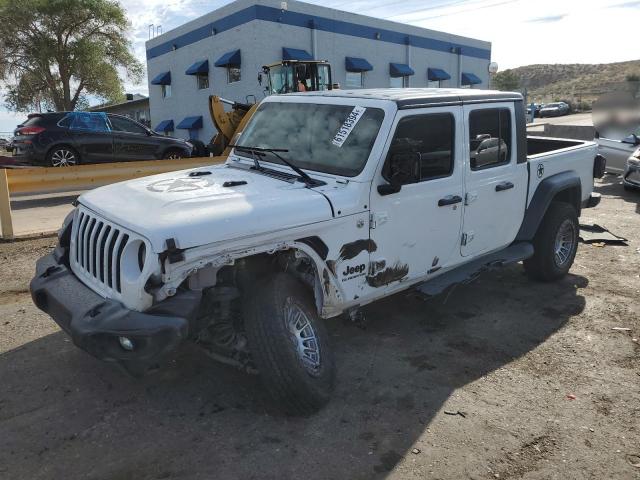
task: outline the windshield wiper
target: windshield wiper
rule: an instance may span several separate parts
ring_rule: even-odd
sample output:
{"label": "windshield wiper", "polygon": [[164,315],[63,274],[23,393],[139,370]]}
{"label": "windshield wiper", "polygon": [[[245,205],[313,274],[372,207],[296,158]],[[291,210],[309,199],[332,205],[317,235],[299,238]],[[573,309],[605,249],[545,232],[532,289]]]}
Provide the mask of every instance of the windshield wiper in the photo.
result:
{"label": "windshield wiper", "polygon": [[246,151],[252,154],[255,165],[258,170],[262,169],[255,155],[258,155],[266,153],[271,153],[297,173],[302,181],[309,186],[315,186],[322,185],[325,183],[314,179],[300,168],[288,160],[282,157],[278,152],[282,153],[286,153],[290,150],[286,149],[267,148],[232,145],[230,146],[241,151]]}

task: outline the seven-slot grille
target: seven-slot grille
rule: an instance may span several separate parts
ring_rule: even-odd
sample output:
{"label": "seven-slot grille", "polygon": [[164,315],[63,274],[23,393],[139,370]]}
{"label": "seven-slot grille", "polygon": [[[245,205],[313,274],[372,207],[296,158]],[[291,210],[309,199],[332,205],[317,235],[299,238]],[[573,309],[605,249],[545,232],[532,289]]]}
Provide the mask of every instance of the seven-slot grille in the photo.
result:
{"label": "seven-slot grille", "polygon": [[121,260],[123,251],[130,238],[129,234],[124,232],[121,228],[84,210],[79,210],[74,223],[78,226],[74,233],[74,240],[70,254],[72,263],[94,282],[98,282],[102,286],[121,294]]}

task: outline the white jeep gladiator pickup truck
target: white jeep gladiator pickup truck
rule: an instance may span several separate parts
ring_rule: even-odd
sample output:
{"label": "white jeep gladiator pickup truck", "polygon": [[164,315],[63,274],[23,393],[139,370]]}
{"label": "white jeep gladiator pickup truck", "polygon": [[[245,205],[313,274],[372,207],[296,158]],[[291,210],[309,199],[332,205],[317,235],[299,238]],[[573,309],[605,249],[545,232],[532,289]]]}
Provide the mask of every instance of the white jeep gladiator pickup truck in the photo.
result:
{"label": "white jeep gladiator pickup truck", "polygon": [[490,268],[523,261],[526,272],[537,280],[552,281],[568,273],[577,250],[580,209],[597,205],[599,197],[592,193],[593,178],[603,175],[605,163],[593,142],[526,137],[524,105],[521,94],[474,90],[420,89],[386,89],[292,94],[265,98],[241,134],[225,164],[158,175],[114,184],[85,193],[62,226],[56,250],[39,260],[31,286],[32,300],[70,334],[75,344],[100,359],[117,363],[133,374],[146,373],[186,340],[198,343],[217,359],[258,374],[281,408],[291,414],[310,414],[329,400],[336,370],[323,321],[344,314],[357,321],[360,307],[411,287],[433,296]]}

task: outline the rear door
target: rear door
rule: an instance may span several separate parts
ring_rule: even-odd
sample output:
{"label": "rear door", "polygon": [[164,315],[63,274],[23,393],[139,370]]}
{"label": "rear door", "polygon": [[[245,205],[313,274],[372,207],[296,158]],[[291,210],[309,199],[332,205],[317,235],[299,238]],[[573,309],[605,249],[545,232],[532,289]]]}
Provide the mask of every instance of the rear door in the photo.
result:
{"label": "rear door", "polygon": [[516,124],[513,103],[466,104],[463,108],[467,128],[465,145],[468,149],[465,153],[466,162],[464,168],[465,199],[461,245],[461,253],[463,257],[477,255],[507,246],[514,240],[523,218],[526,201],[528,175],[526,163],[517,163],[515,124]]}
{"label": "rear door", "polygon": [[117,115],[109,115],[109,119],[112,129],[114,145],[114,155],[117,161],[142,160],[148,160],[157,158],[156,154],[159,147],[159,143],[157,139],[150,135],[148,130],[141,125],[125,117]]}
{"label": "rear door", "polygon": [[106,162],[111,161],[113,154],[113,141],[107,119],[106,114],[101,112],[74,112],[69,115],[69,130],[74,148],[79,152],[82,162]]}
{"label": "rear door", "polygon": [[[410,280],[432,274],[458,260],[458,249],[462,216],[463,174],[463,152],[458,148],[463,132],[460,107],[445,107],[426,109],[422,111],[399,111],[394,129],[378,181],[374,181],[370,203],[372,218],[370,236],[375,246],[370,255],[372,270],[368,279],[369,285],[378,288],[401,279]],[[404,182],[399,191],[381,195],[376,186],[388,183],[393,173],[391,169],[391,158],[401,155],[411,155],[418,159],[413,175]]]}

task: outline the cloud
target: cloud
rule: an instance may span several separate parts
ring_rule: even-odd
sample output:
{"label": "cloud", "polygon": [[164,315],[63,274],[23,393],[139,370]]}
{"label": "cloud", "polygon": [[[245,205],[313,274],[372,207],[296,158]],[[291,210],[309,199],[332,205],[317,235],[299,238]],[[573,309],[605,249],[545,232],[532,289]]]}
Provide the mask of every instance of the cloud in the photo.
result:
{"label": "cloud", "polygon": [[640,1],[631,1],[622,3],[619,4],[611,5],[610,8],[639,8],[640,6]]}
{"label": "cloud", "polygon": [[528,23],[549,23],[558,22],[562,20],[567,17],[568,14],[562,14],[558,15],[551,15],[543,17],[536,18],[529,20],[528,19]]}
{"label": "cloud", "polygon": [[4,138],[11,137],[16,126],[26,119],[27,115],[24,113],[17,113],[4,111],[0,111],[0,138]]}

